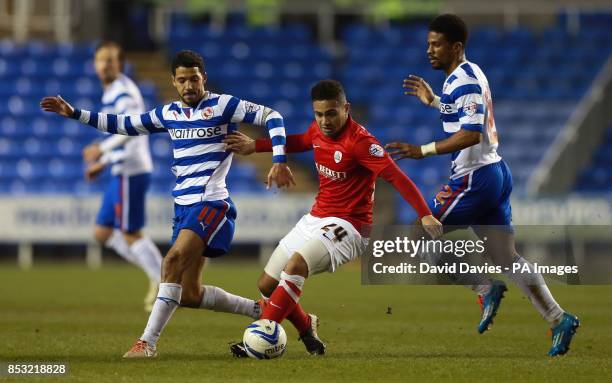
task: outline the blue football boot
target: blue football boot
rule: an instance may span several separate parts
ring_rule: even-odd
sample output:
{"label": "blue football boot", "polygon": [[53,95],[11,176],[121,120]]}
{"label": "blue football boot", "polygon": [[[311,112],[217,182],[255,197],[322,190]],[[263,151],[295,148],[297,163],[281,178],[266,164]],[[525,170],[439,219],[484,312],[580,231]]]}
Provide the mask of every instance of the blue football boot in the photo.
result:
{"label": "blue football boot", "polygon": [[490,290],[487,294],[479,296],[479,304],[481,305],[482,313],[481,319],[477,329],[480,334],[484,333],[489,327],[493,323],[493,319],[497,313],[501,303],[501,301],[504,297],[504,293],[507,289],[506,285],[503,281],[497,280],[493,280]]}
{"label": "blue football boot", "polygon": [[570,343],[580,324],[579,320],[576,316],[566,312],[558,325],[551,329],[552,342],[552,346],[547,355],[551,356],[565,355],[569,349]]}

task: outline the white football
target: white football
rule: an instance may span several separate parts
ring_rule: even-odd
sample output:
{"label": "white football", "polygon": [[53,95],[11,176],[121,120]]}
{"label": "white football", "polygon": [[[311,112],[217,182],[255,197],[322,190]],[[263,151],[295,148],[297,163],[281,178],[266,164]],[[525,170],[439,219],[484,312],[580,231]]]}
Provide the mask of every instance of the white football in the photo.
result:
{"label": "white football", "polygon": [[281,356],[285,352],[287,339],[285,331],[281,325],[276,322],[266,319],[262,319],[254,322],[246,328],[243,337],[243,342],[247,353],[249,357],[257,359],[273,359]]}

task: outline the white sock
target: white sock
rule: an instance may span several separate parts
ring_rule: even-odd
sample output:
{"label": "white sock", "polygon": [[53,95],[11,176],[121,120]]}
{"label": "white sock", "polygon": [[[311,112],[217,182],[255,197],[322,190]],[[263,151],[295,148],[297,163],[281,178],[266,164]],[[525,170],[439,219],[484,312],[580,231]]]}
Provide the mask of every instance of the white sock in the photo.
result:
{"label": "white sock", "polygon": [[147,324],[143,334],[140,339],[145,341],[150,345],[155,347],[162,331],[180,303],[182,288],[180,284],[172,283],[160,283],[158,295],[153,307]]}
{"label": "white sock", "polygon": [[124,237],[122,231],[115,229],[109,239],[103,244],[107,247],[113,249],[116,253],[129,262],[138,266],[140,266],[138,258],[134,254],[130,252],[130,249]]}
{"label": "white sock", "polygon": [[139,266],[143,269],[150,279],[158,283],[161,281],[161,269],[162,257],[158,248],[148,236],[144,236],[132,244],[129,248],[130,251],[138,261]]}
{"label": "white sock", "polygon": [[219,287],[207,285],[203,285],[203,298],[199,308],[212,310],[219,312],[233,313],[248,316],[254,319],[259,319],[261,313],[261,309],[259,305],[256,301],[229,293]]}
{"label": "white sock", "polygon": [[528,298],[540,314],[553,326],[557,324],[562,319],[564,312],[560,306],[555,300],[547,286],[541,274],[535,272],[533,265],[522,257],[518,257],[514,263],[518,263],[522,265],[528,265],[530,272],[521,273],[522,267],[516,272],[511,272],[507,273],[508,278],[519,287]]}

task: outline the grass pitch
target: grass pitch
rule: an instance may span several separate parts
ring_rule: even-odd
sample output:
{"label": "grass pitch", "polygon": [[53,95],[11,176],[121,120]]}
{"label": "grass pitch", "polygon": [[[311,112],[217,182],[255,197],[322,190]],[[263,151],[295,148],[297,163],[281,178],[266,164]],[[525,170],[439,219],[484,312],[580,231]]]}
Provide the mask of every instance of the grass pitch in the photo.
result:
{"label": "grass pitch", "polygon": [[[612,360],[612,286],[550,286],[562,306],[580,317],[582,325],[568,355],[553,359],[546,356],[550,343],[545,323],[516,287],[511,286],[492,329],[481,336],[476,331],[479,312],[475,297],[468,289],[456,286],[361,286],[358,265],[351,265],[335,274],[320,275],[307,281],[302,302],[306,310],[317,313],[321,319],[320,335],[328,344],[328,354],[323,357],[312,357],[306,354],[289,322],[284,323],[288,336],[288,351],[282,358],[269,361],[235,359],[229,354],[227,343],[241,338],[244,327],[250,322],[247,318],[199,310],[181,309],[174,315],[158,343],[158,357],[154,360],[122,360],[121,356],[142,332],[147,319],[141,304],[146,288],[145,274],[130,266],[106,265],[96,272],[74,265],[38,265],[26,273],[12,266],[0,265],[0,362],[53,361],[69,362],[70,373],[65,377],[0,377],[0,381],[165,382],[348,381],[352,382],[435,381],[469,382],[482,381],[560,382],[610,381]],[[257,297],[255,282],[262,268],[253,264],[217,264],[206,267],[204,281],[246,296]]]}

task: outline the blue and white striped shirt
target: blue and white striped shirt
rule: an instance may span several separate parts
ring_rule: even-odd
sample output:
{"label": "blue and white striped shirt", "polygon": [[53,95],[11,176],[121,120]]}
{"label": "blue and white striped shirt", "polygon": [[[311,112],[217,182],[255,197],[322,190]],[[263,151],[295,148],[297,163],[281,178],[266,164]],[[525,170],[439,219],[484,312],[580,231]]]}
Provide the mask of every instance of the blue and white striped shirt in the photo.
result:
{"label": "blue and white striped shirt", "polygon": [[480,143],[453,153],[452,154],[451,179],[458,178],[485,165],[497,162],[501,160],[496,150],[498,146],[497,132],[493,115],[492,100],[488,82],[482,70],[475,64],[465,60],[445,80],[440,101],[440,116],[445,134],[449,137],[461,129],[482,132],[482,138]]}
{"label": "blue and white striped shirt", "polygon": [[121,115],[98,113],[76,109],[73,118],[90,125],[101,131],[116,134],[133,136],[164,132],[168,132],[172,138],[174,159],[173,170],[177,178],[172,194],[177,204],[188,205],[202,201],[226,199],[229,195],[226,187],[225,178],[229,170],[233,155],[225,150],[223,140],[227,134],[237,129],[237,123],[243,122],[267,127],[273,146],[273,163],[286,163],[285,146],[286,140],[283,117],[277,112],[266,107],[239,99],[230,95],[208,93],[195,108],[182,108],[181,102],[175,102],[156,108],[148,113],[132,115]]}

